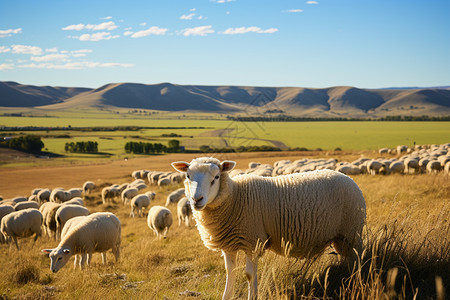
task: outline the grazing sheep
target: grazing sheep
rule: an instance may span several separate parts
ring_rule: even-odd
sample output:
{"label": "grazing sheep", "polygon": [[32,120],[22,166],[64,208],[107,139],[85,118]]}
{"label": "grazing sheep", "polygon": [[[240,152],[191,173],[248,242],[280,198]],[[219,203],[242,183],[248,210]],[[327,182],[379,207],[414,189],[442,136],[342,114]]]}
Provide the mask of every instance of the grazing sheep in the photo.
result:
{"label": "grazing sheep", "polygon": [[223,299],[228,299],[232,297],[236,274],[235,269],[237,251],[242,250],[246,255],[246,273],[249,289],[248,299],[257,298],[257,256],[255,250],[258,246],[262,246],[284,256],[286,249],[285,245],[289,245],[290,255],[294,257],[310,258],[320,254],[331,244],[337,252],[353,261],[355,257],[354,248],[360,253],[362,246],[362,230],[366,216],[366,205],[361,190],[351,178],[338,172],[327,170],[273,177],[264,177],[249,175],[243,175],[230,178],[227,173],[236,165],[231,161],[220,161],[214,158],[195,158],[191,163],[183,162],[175,162],[171,165],[178,171],[186,173],[186,195],[190,201],[200,235],[206,247],[216,251],[221,250],[224,255],[227,278]]}
{"label": "grazing sheep", "polygon": [[135,179],[141,179],[141,170],[136,170],[132,172],[131,176]]}
{"label": "grazing sheep", "polygon": [[21,202],[16,204],[14,207],[15,211],[17,211],[25,209],[32,208],[39,209],[39,204],[37,202],[33,201],[24,201],[26,202]]}
{"label": "grazing sheep", "polygon": [[67,191],[67,193],[71,194],[69,196],[64,202],[69,200],[75,197],[82,197],[83,189],[79,188],[72,188]]}
{"label": "grazing sheep", "polygon": [[63,204],[52,202],[47,202],[43,204],[42,204],[39,210],[42,213],[43,217],[43,224],[44,231],[47,236],[51,238],[53,237],[56,241],[56,221],[55,217],[57,209]]}
{"label": "grazing sheep", "polygon": [[374,175],[381,173],[384,173],[386,169],[386,165],[382,162],[375,160],[369,160],[367,164],[367,169],[369,174]]}
{"label": "grazing sheep", "polygon": [[177,212],[178,222],[178,226],[180,226],[183,220],[185,223],[186,227],[190,227],[190,221],[192,214],[192,209],[190,203],[190,202],[187,197],[183,197],[177,204]]}
{"label": "grazing sheep", "polygon": [[403,161],[395,161],[391,163],[387,169],[386,173],[388,174],[399,173],[397,174],[402,174],[404,171],[405,166],[404,165]]}
{"label": "grazing sheep", "polygon": [[[81,222],[85,216],[78,216],[72,218],[67,221],[62,229],[61,234],[61,239],[63,239],[70,230]],[[77,263],[80,263],[80,269],[81,267],[81,254],[77,254],[75,255],[74,256],[74,269],[76,269]],[[106,252],[102,252],[102,256],[103,264],[105,264],[105,260],[107,258],[103,256],[106,255]]]}
{"label": "grazing sheep", "polygon": [[[0,205],[0,221],[1,223],[1,219],[8,214],[13,212],[15,211],[13,206],[11,205]],[[2,235],[0,231],[0,243],[4,243],[6,242],[4,238],[3,233]]]}
{"label": "grazing sheep", "polygon": [[149,228],[153,230],[154,234],[160,238],[162,237],[166,239],[167,233],[173,222],[172,213],[168,208],[161,206],[153,206],[149,211],[147,221]]}
{"label": "grazing sheep", "polygon": [[379,153],[380,155],[384,155],[389,153],[389,148],[381,148],[380,150],[379,148]]}
{"label": "grazing sheep", "polygon": [[437,160],[432,160],[430,161],[429,161],[426,167],[426,169],[427,173],[431,174],[432,173],[438,173],[441,169],[441,163]]}
{"label": "grazing sheep", "polygon": [[336,171],[337,171],[347,175],[356,175],[361,174],[361,170],[358,166],[354,165],[342,165],[338,167],[337,166]]}
{"label": "grazing sheep", "polygon": [[49,189],[42,189],[37,195],[37,201],[41,204],[45,202],[49,201],[50,196],[51,194],[51,190]]}
{"label": "grazing sheep", "polygon": [[61,188],[57,188],[51,191],[50,198],[49,198],[51,202],[55,202],[60,203],[70,200],[71,196],[71,194]]}
{"label": "grazing sheep", "polygon": [[88,209],[82,206],[75,204],[65,204],[63,205],[57,209],[55,216],[56,224],[56,233],[57,237],[61,237],[61,231],[66,222],[70,219],[77,216],[86,216],[90,213]]}
{"label": "grazing sheep", "polygon": [[415,172],[413,173],[418,173],[420,169],[419,162],[419,160],[418,159],[409,157],[404,160],[404,164],[405,168],[404,172],[407,174],[409,174],[412,169]]}
{"label": "grazing sheep", "polygon": [[147,193],[134,196],[131,201],[130,204],[131,208],[130,217],[134,218],[135,212],[136,209],[139,217],[142,217],[142,208],[147,208],[150,204],[151,200],[153,200],[156,194],[153,192],[147,192]]}
{"label": "grazing sheep", "polygon": [[167,197],[165,205],[166,207],[170,205],[172,203],[178,203],[179,200],[185,196],[185,188],[180,188],[170,193]]}
{"label": "grazing sheep", "polygon": [[75,197],[68,201],[64,202],[64,205],[74,204],[77,205],[84,206],[84,201],[79,197]]}
{"label": "grazing sheep", "polygon": [[94,182],[90,181],[86,181],[83,185],[83,188],[82,188],[85,195],[87,195],[91,193],[96,186]]}
{"label": "grazing sheep", "polygon": [[158,186],[160,187],[169,185],[171,182],[170,178],[166,177],[162,177],[164,178],[160,178],[157,183]]}
{"label": "grazing sheep", "polygon": [[444,174],[448,174],[446,175],[450,174],[450,161],[446,163],[444,167]]}
{"label": "grazing sheep", "polygon": [[17,203],[15,204],[22,202],[28,201],[29,200],[25,197],[18,196],[20,197],[15,197],[11,199],[11,201]]}
{"label": "grazing sheep", "polygon": [[51,260],[50,269],[54,273],[61,269],[68,261],[73,254],[81,254],[80,268],[83,269],[86,262],[89,266],[91,257],[94,252],[105,252],[111,248],[117,262],[119,261],[121,240],[121,224],[119,220],[114,214],[107,212],[98,212],[85,217],[65,235],[56,248],[52,249],[44,249],[43,252],[48,253]]}
{"label": "grazing sheep", "polygon": [[12,212],[3,217],[1,220],[0,232],[4,235],[5,240],[12,239],[14,240],[17,250],[19,250],[19,246],[17,240],[18,237],[28,237],[35,234],[34,243],[42,233],[41,226],[42,225],[43,217],[40,211],[33,208],[23,210]]}
{"label": "grazing sheep", "polygon": [[31,191],[31,195],[36,195],[43,189],[41,188],[36,188]]}
{"label": "grazing sheep", "polygon": [[153,184],[157,184],[160,177],[164,174],[163,172],[159,172],[155,171],[156,172],[149,173],[148,178],[149,183]]}
{"label": "grazing sheep", "polygon": [[132,201],[131,200],[134,196],[138,195],[139,191],[137,188],[131,187],[124,190],[121,195],[122,200],[124,205],[128,204],[128,201]]}
{"label": "grazing sheep", "polygon": [[107,204],[109,202],[113,202],[114,199],[120,195],[120,191],[117,187],[111,186],[110,186],[102,189],[102,200],[103,204]]}

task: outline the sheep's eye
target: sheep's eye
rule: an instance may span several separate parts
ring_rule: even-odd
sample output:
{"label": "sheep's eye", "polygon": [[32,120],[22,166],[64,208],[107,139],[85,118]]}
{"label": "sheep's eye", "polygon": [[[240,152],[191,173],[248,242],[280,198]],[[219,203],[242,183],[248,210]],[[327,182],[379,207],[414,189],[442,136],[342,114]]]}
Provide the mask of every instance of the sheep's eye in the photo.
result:
{"label": "sheep's eye", "polygon": [[216,174],[215,179],[219,179],[219,175],[217,175]]}

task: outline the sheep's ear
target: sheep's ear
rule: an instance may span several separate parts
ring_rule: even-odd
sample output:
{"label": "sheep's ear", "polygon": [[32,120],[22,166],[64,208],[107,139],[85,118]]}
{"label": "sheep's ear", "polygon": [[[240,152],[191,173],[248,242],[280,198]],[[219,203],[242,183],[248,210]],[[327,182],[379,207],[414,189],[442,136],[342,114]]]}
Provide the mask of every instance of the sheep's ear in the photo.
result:
{"label": "sheep's ear", "polygon": [[235,167],[236,163],[237,162],[231,161],[223,161],[220,165],[222,173],[223,172],[228,172],[230,171]]}
{"label": "sheep's ear", "polygon": [[52,249],[42,249],[41,252],[48,253],[50,253],[54,250]]}
{"label": "sheep's ear", "polygon": [[187,172],[187,170],[189,167],[189,163],[181,161],[177,161],[179,162],[175,162],[171,163],[172,167],[176,170],[180,172]]}

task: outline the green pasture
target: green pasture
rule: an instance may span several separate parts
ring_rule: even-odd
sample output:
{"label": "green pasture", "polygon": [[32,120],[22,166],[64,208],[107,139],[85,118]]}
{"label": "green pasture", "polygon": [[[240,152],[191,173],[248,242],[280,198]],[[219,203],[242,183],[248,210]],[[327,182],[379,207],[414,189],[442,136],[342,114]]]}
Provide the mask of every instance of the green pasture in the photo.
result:
{"label": "green pasture", "polygon": [[[242,122],[226,120],[217,116],[213,119],[214,115],[203,115],[194,120],[194,115],[170,114],[168,119],[157,119],[163,115],[132,115],[124,113],[88,112],[84,113],[65,113],[50,115],[46,117],[12,117],[0,116],[0,126],[25,126],[60,127],[100,127],[125,126],[154,127],[131,131],[98,131],[56,130],[11,132],[14,134],[35,134],[41,136],[48,151],[63,154],[65,142],[88,141],[98,141],[100,152],[109,153],[113,155],[124,155],[124,146],[127,141],[158,142],[165,144],[171,139],[177,139],[188,149],[197,149],[204,144],[214,148],[260,145],[276,146],[281,143],[290,148],[302,147],[312,150],[319,148],[326,150],[333,150],[337,148],[344,150],[374,150],[383,147],[395,147],[402,144],[410,146],[417,144],[437,144],[450,142],[450,122],[386,122],[364,121],[332,122]],[[176,133],[182,137],[162,137],[162,134]],[[10,134],[3,131],[4,135]]]}

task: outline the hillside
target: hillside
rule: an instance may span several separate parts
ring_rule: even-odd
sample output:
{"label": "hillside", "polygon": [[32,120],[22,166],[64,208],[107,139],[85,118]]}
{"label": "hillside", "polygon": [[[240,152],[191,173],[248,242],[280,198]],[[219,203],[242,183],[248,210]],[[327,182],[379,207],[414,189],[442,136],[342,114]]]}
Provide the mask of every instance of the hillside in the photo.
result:
{"label": "hillside", "polygon": [[107,108],[132,108],[167,111],[191,111],[212,112],[232,114],[262,114],[272,111],[294,116],[307,117],[380,117],[395,115],[413,115],[446,116],[450,115],[450,90],[438,88],[412,89],[407,88],[377,89],[363,89],[347,86],[342,86],[318,89],[294,87],[256,87],[234,86],[208,86],[178,85],[169,83],[153,84],[149,85],[132,83],[123,83],[109,84],[96,89],[80,88],[48,87],[27,86],[12,82],[0,82],[0,106],[7,107],[37,107],[50,110],[68,110],[81,107],[98,109]]}

